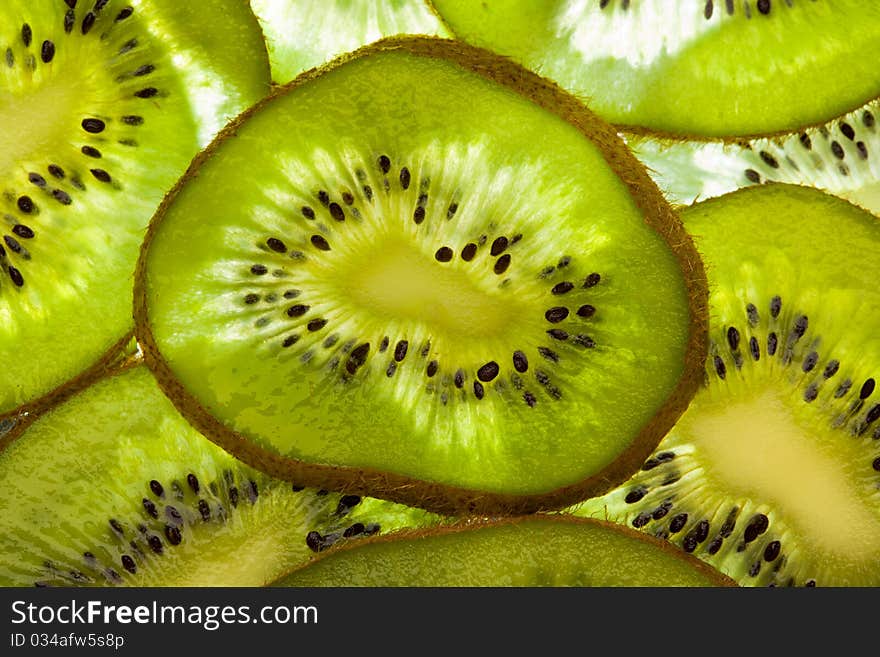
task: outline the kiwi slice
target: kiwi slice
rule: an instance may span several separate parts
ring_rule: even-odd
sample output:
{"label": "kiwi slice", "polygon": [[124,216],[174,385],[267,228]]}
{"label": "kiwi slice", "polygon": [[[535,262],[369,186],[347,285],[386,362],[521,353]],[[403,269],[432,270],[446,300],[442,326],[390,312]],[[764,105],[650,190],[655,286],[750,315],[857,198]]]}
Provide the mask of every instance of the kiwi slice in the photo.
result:
{"label": "kiwi slice", "polygon": [[627,135],[627,142],[672,203],[685,204],[714,197],[743,187],[771,181],[811,185],[842,197],[876,214],[880,214],[880,128],[876,125],[880,114],[880,99],[876,99],[863,106],[823,124],[784,134],[764,137],[696,140],[677,139],[645,133]]}
{"label": "kiwi slice", "polygon": [[667,539],[709,562],[745,585],[809,585],[847,586],[880,584],[880,388],[880,295],[877,284],[880,273],[880,224],[875,217],[842,200],[811,188],[775,184],[744,189],[694,206],[683,213],[684,224],[694,234],[710,274],[711,342],[705,384],[681,419],[633,478],[606,496],[585,502],[575,513],[615,520]]}
{"label": "kiwi slice", "polygon": [[724,136],[786,131],[822,122],[849,111],[880,95],[880,80],[874,67],[880,56],[880,5],[854,0],[814,1],[774,0],[692,0],[684,3],[665,0],[570,0],[479,2],[468,0],[433,0],[433,5],[455,35],[470,42],[497,51],[549,77],[588,100],[593,110],[611,122],[683,135]]}
{"label": "kiwi slice", "polygon": [[445,27],[423,0],[324,0],[317,2],[310,0],[251,0],[251,4],[262,25],[268,46],[273,78],[277,83],[286,83],[305,70],[325,63],[337,56],[373,42],[383,37],[406,34],[449,36]]}
{"label": "kiwi slice", "polygon": [[0,454],[0,488],[6,492],[0,504],[0,586],[33,586],[113,585],[158,586],[263,585],[341,539],[360,537],[395,528],[440,522],[438,516],[378,500],[300,487],[269,478],[239,462],[193,430],[174,409],[144,366],[130,366],[102,379],[22,429],[13,429],[14,438]]}
{"label": "kiwi slice", "polygon": [[[246,5],[215,2],[199,3],[203,23],[179,23],[191,13],[181,3],[155,0],[131,3],[117,0],[32,2],[9,0],[0,9],[0,122],[5,126],[0,144],[0,173],[3,183],[0,214],[0,415],[45,395],[96,362],[131,329],[131,283],[139,245],[148,222],[167,188],[180,176],[210,130],[260,96],[269,82],[265,49],[259,50],[260,29]],[[213,64],[211,58],[226,50],[206,49],[210,39],[188,34],[201,24],[226,34],[241,34],[240,45],[216,44],[237,54],[248,84],[240,83],[238,73],[225,76],[228,66]],[[212,83],[226,98],[211,105],[202,103]],[[262,69],[263,84],[249,78]],[[210,113],[212,125],[203,121]]]}
{"label": "kiwi slice", "polygon": [[634,471],[680,414],[703,375],[705,276],[691,241],[649,178],[613,131],[567,94],[507,60],[452,40],[411,37],[385,40],[292,83],[235,122],[200,157],[163,203],[149,230],[137,273],[135,311],[138,337],[163,389],[193,424],[244,461],[275,475],[318,486],[347,489],[445,511],[524,511],[569,503],[619,482]]}
{"label": "kiwi slice", "polygon": [[275,586],[320,587],[411,587],[416,586],[439,587],[690,587],[735,586],[733,581],[698,560],[672,548],[666,543],[614,524],[557,515],[479,522],[426,530],[400,531],[336,548],[275,582]]}

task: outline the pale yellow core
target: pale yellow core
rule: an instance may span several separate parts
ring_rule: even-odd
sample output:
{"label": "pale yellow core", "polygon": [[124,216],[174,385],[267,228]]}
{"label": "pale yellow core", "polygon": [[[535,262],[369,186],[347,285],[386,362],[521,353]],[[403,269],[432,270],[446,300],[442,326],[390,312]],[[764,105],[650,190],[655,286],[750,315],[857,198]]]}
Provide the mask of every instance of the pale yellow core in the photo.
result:
{"label": "pale yellow core", "polygon": [[[391,241],[381,246],[381,251],[351,270],[351,279],[345,283],[347,296],[365,311],[393,320],[412,320],[428,323],[434,328],[452,335],[471,337],[490,337],[499,335],[514,322],[515,309],[511,307],[510,300],[497,297],[477,287],[469,275],[459,267],[455,257],[452,262],[442,263],[402,241]],[[495,277],[489,269],[485,274]]]}
{"label": "pale yellow core", "polygon": [[60,143],[81,128],[76,124],[81,113],[76,110],[82,101],[83,91],[81,80],[56,76],[52,80],[35,87],[30,87],[22,94],[0,88],[0,124],[3,128],[0,132],[0,172],[9,173],[17,163],[29,158],[30,153],[57,151]]}
{"label": "pale yellow core", "polygon": [[821,436],[798,425],[788,401],[780,399],[772,392],[765,392],[757,397],[721,407],[715,413],[708,407],[690,415],[687,430],[710,466],[706,470],[723,481],[724,488],[757,500],[766,500],[819,549],[858,560],[867,559],[880,553],[880,519],[866,507],[863,490],[860,495],[852,472],[847,472],[846,445],[839,442],[850,437]]}

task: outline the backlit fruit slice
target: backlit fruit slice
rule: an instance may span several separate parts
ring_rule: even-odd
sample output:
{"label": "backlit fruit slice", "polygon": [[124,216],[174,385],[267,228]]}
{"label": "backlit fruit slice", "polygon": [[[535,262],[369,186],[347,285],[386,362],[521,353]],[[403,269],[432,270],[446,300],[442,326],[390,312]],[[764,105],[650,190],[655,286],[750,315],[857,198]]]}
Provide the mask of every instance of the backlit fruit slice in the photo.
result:
{"label": "backlit fruit slice", "polygon": [[668,199],[676,204],[688,204],[717,196],[744,187],[771,181],[810,185],[842,197],[876,214],[880,214],[880,127],[876,124],[880,113],[880,97],[855,110],[817,127],[810,127],[784,135],[746,139],[718,139],[696,140],[676,139],[647,133],[626,135],[627,142],[637,156],[645,165]]}
{"label": "backlit fruit slice", "polygon": [[[260,97],[255,90],[268,85],[268,66],[265,52],[258,49],[260,29],[249,9],[223,11],[225,18],[214,21],[219,3],[200,3],[202,20],[180,25],[181,15],[190,16],[177,2],[82,2],[7,0],[0,7],[0,174],[4,191],[0,203],[0,416],[47,394],[94,363],[131,329],[131,287],[138,246],[162,195],[183,172],[201,143],[232,114]],[[263,85],[225,77],[226,48],[242,55],[236,62],[249,76],[263,70]],[[213,44],[206,32],[216,29],[229,36],[229,20],[238,14],[251,19],[234,28],[242,45]],[[196,46],[191,31],[203,31]],[[222,94],[224,99],[212,103],[210,95]]]}
{"label": "backlit fruit slice", "polygon": [[694,0],[673,3],[668,0],[571,0],[476,2],[469,0],[432,0],[434,6],[456,36],[510,57],[552,79],[587,100],[595,112],[614,123],[683,135],[724,136],[789,131],[824,121],[852,110],[880,94],[880,81],[875,64],[880,57],[880,4],[856,0],[812,1],[766,0]]}
{"label": "backlit fruit slice", "polygon": [[433,524],[441,520],[427,513],[378,500],[296,487],[267,477],[242,464],[193,430],[168,402],[145,367],[139,366],[102,380],[34,421],[0,455],[0,586],[77,586],[81,585],[184,586],[258,586],[272,580],[342,538],[355,538],[395,528]]}
{"label": "backlit fruit slice", "polygon": [[747,585],[809,585],[846,586],[880,584],[880,354],[880,258],[880,224],[875,217],[843,201],[808,188],[770,185],[746,189],[691,207],[682,215],[705,259],[710,276],[712,330],[710,352],[706,365],[707,382],[683,417],[636,476],[612,493],[585,503],[576,513],[620,521],[673,542]]}
{"label": "backlit fruit slice", "polygon": [[537,516],[528,518],[468,524],[420,531],[402,531],[336,548],[275,582],[274,586],[323,587],[675,587],[734,586],[734,582],[698,560],[675,549],[667,543],[611,523],[560,516]]}
{"label": "backlit fruit slice", "polygon": [[702,376],[704,280],[692,244],[648,177],[612,130],[556,87],[490,53],[442,39],[413,38],[385,41],[285,88],[224,131],[168,197],[150,227],[138,270],[135,309],[138,336],[161,385],[186,417],[238,457],[271,473],[335,490],[355,486],[359,492],[444,510],[523,510],[572,501],[630,475],[682,411]]}
{"label": "backlit fruit slice", "polygon": [[319,3],[312,0],[251,0],[251,4],[261,23],[266,37],[274,82],[286,83],[307,69],[324,64],[333,58],[387,36],[410,34],[448,36],[448,32],[423,0],[323,0]]}

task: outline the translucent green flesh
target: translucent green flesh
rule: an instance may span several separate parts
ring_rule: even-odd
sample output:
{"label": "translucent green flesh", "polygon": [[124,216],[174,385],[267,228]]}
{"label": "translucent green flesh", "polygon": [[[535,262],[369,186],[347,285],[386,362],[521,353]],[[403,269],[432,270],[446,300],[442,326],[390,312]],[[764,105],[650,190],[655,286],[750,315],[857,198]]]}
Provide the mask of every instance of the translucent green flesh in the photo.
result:
{"label": "translucent green flesh", "polygon": [[[129,2],[110,1],[91,24],[86,3],[71,11],[63,1],[43,5],[17,0],[4,3],[0,17],[0,119],[7,128],[0,137],[0,177],[3,181],[0,266],[0,414],[40,396],[91,365],[130,329],[132,275],[142,234],[163,193],[184,170],[205,134],[258,97],[254,87],[239,87],[234,77],[225,81],[222,92],[227,98],[215,108],[220,114],[192,116],[195,103],[204,108],[204,88],[194,85],[196,75],[206,84],[221,72],[199,64],[218,52],[197,51],[169,29],[179,30],[180,10],[151,2],[133,3],[128,15]],[[258,54],[240,57],[241,70],[251,78]],[[207,22],[214,10],[201,6]],[[260,37],[253,15],[251,33]],[[264,82],[269,76],[263,51]],[[245,32],[244,21],[236,32]]]}
{"label": "translucent green flesh", "polygon": [[876,214],[880,212],[880,130],[875,121],[880,112],[880,100],[875,100],[820,127],[780,137],[755,139],[742,143],[726,143],[722,141],[701,141],[673,140],[647,135],[627,137],[637,157],[645,164],[668,199],[673,203],[687,204],[721,195],[742,187],[769,181],[783,182],[814,186],[844,198]]}
{"label": "translucent green flesh", "polygon": [[[769,14],[760,13],[755,3],[731,3],[735,13],[729,16],[724,3],[649,1],[634,3],[609,2],[606,7],[584,0],[558,0],[538,3],[525,0],[479,3],[468,0],[434,0],[434,5],[456,36],[510,57],[556,80],[564,87],[586,98],[593,109],[610,121],[681,134],[711,136],[753,134],[795,129],[837,116],[880,94],[880,82],[874,69],[880,52],[880,5],[857,1],[769,3]],[[707,19],[706,4],[715,8]]]}
{"label": "translucent green flesh", "polygon": [[129,4],[149,16],[149,30],[158,39],[171,46],[173,63],[191,100],[193,113],[197,117],[199,145],[205,146],[227,122],[266,95],[270,87],[270,70],[267,50],[260,25],[246,0],[200,0],[196,2],[181,2],[177,0],[132,0]]}
{"label": "translucent green flesh", "polygon": [[384,37],[402,34],[415,34],[448,36],[447,31],[423,0],[327,0],[317,3],[307,0],[251,0],[251,5],[262,24],[268,45],[274,81],[281,85],[307,69],[324,64],[336,56],[351,51]]}
{"label": "translucent green flesh", "polygon": [[[358,502],[344,497],[354,509],[340,513],[340,494],[318,494],[313,488],[295,492],[288,483],[272,480],[244,466],[194,431],[174,410],[145,369],[138,368],[98,384],[40,419],[0,455],[0,486],[6,493],[0,503],[0,586],[62,585],[209,586],[260,586],[308,559],[312,552],[305,539],[310,531],[319,532],[319,545],[329,545],[348,529],[351,535],[435,523],[439,519],[423,512],[368,498]],[[162,486],[158,494],[150,482]]]}
{"label": "translucent green flesh", "polygon": [[[811,189],[777,185],[746,190],[692,207],[683,216],[709,266],[713,326],[706,385],[639,474],[608,495],[584,503],[574,513],[616,520],[669,539],[747,585],[874,585],[880,584],[880,460],[880,390],[875,387],[880,375],[880,296],[877,292],[878,260],[870,256],[880,245],[880,226],[874,217],[837,199]],[[760,526],[762,514],[768,521],[762,532],[750,534],[749,525]],[[757,234],[773,237],[758,241]]]}
{"label": "translucent green flesh", "polygon": [[417,538],[400,538],[362,545],[332,553],[279,581],[275,585],[305,587],[326,586],[528,587],[536,586],[615,587],[702,587],[720,584],[715,574],[698,568],[678,554],[613,527],[599,523],[574,522],[564,519],[536,518],[511,524],[445,531]]}
{"label": "translucent green flesh", "polygon": [[[538,493],[583,480],[615,459],[663,404],[681,375],[688,325],[686,292],[678,262],[660,237],[648,228],[627,192],[591,143],[567,124],[514,95],[449,64],[399,52],[379,54],[352,62],[273,101],[247,120],[182,189],[159,225],[146,259],[149,322],[162,355],[186,389],[221,422],[271,452],[313,463],[371,467],[427,480],[497,492]],[[555,306],[569,309],[568,317],[554,324],[544,315]],[[491,245],[502,235],[510,242],[503,255],[491,256]],[[498,375],[478,381],[481,366],[496,362]],[[451,262],[438,262],[435,253],[444,245],[454,252]],[[515,351],[527,355],[527,371],[514,370]],[[472,261],[460,256],[470,242],[480,245]],[[553,287],[571,281],[573,290],[554,296]],[[586,304],[597,308],[592,318],[576,314]],[[314,247],[315,235],[326,238],[330,251]],[[601,274],[597,286],[582,287],[591,273]],[[494,272],[503,257],[512,258],[506,272]],[[563,329],[568,339],[555,339],[546,332]],[[400,179],[403,167],[411,174],[407,190]],[[378,164],[385,154],[388,173]],[[398,360],[401,340],[407,352]]]}

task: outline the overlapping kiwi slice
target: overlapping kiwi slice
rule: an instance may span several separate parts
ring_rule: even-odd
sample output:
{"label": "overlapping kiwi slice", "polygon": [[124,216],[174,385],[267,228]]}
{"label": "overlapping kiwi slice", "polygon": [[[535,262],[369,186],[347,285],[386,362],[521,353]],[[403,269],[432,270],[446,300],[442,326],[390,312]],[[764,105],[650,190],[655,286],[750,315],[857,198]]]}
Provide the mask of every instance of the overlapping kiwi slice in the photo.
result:
{"label": "overlapping kiwi slice", "polygon": [[821,124],[781,134],[757,137],[733,137],[701,140],[672,138],[644,132],[627,136],[628,143],[638,158],[645,163],[657,183],[671,202],[685,205],[717,196],[743,187],[769,182],[785,182],[814,186],[842,197],[876,214],[880,214],[880,128],[876,125],[880,114],[880,99],[874,99],[858,109]]}
{"label": "overlapping kiwi slice", "polygon": [[423,0],[324,0],[318,3],[311,0],[251,0],[251,4],[261,23],[268,46],[273,78],[276,83],[286,83],[307,69],[324,64],[337,56],[354,50],[384,37],[405,34],[448,36],[446,28]]}
{"label": "overlapping kiwi slice", "polygon": [[786,132],[821,123],[850,111],[880,95],[880,82],[874,66],[880,55],[880,6],[855,0],[693,0],[684,3],[664,0],[575,0],[476,2],[465,0],[431,0],[433,5],[456,36],[513,58],[587,99],[594,111],[613,123],[680,135],[723,136]]}
{"label": "overlapping kiwi slice", "polygon": [[[181,22],[193,12],[181,3],[159,0],[138,2],[55,0],[40,3],[10,0],[0,6],[0,180],[0,415],[38,399],[94,363],[131,329],[130,300],[134,265],[146,225],[167,188],[179,177],[198,148],[225,119],[261,97],[268,83],[268,64],[256,19],[245,4],[199,3],[201,21]],[[241,38],[213,44],[206,33],[213,31]],[[234,53],[239,73],[229,67],[228,52]]]}
{"label": "overlapping kiwi slice", "polygon": [[127,365],[25,426],[15,428],[0,456],[0,488],[6,492],[0,504],[0,586],[164,586],[263,585],[341,539],[352,539],[396,528],[437,523],[441,519],[425,512],[377,500],[296,486],[270,478],[242,464],[192,429],[167,400],[145,366]]}
{"label": "overlapping kiwi slice", "polygon": [[770,185],[746,189],[691,207],[682,216],[695,238],[710,273],[711,344],[705,370],[706,383],[682,418],[633,478],[608,495],[584,503],[577,514],[616,520],[675,543],[747,585],[851,586],[880,585],[880,334],[880,259],[880,221],[846,202],[813,189],[786,185]]}
{"label": "overlapping kiwi slice", "polygon": [[583,520],[557,515],[471,523],[424,530],[405,530],[334,549],[275,582],[275,586],[321,587],[376,587],[532,587],[536,586],[615,587],[687,587],[734,586],[734,582],[697,559],[673,548],[667,543],[611,523],[593,520]]}
{"label": "overlapping kiwi slice", "polygon": [[682,411],[702,376],[706,290],[702,266],[679,222],[615,132],[558,87],[491,53],[449,40],[413,37],[384,40],[286,86],[225,130],[165,200],[148,233],[137,274],[135,310],[138,337],[163,389],[192,423],[244,461],[273,474],[316,485],[373,494],[440,510],[525,511],[557,506],[606,490],[635,470]]}

